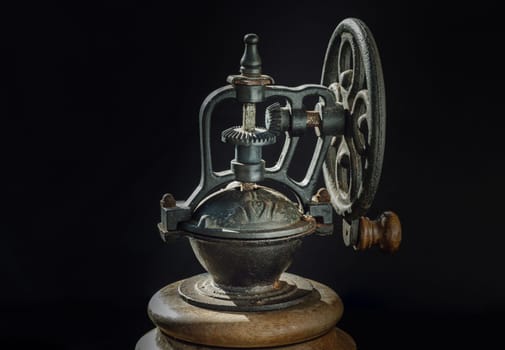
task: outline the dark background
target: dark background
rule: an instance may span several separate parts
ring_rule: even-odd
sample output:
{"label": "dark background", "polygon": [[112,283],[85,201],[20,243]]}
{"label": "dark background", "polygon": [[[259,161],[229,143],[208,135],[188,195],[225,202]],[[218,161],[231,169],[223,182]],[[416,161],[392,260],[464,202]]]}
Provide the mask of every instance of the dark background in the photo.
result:
{"label": "dark background", "polygon": [[[394,3],[346,1],[192,3],[103,2],[99,5],[73,1],[71,7],[28,7],[6,10],[7,25],[2,42],[5,74],[1,119],[3,204],[0,237],[0,348],[103,349],[133,349],[136,340],[152,327],[146,313],[149,297],[166,284],[202,272],[185,239],[166,246],[157,235],[160,196],[167,191],[184,200],[199,181],[199,147],[197,116],[200,104],[209,92],[225,84],[225,77],[238,71],[244,33],[258,33],[264,72],[273,76],[279,84],[292,86],[319,82],[326,45],[335,26],[346,17],[359,17],[370,26],[380,50],[386,82],[388,109],[387,143],[383,175],[371,215],[391,208],[402,218],[404,238],[400,252],[391,257],[376,251],[357,253],[345,247],[340,236],[308,238],[290,271],[322,282],[336,289],[347,307],[340,325],[354,337],[361,349],[489,348],[500,336],[505,300],[502,215],[501,135],[503,114],[503,27],[498,8],[480,1],[466,7],[443,7],[440,2]],[[227,166],[233,150],[216,144],[218,163]],[[239,116],[217,120],[216,130],[239,123]]]}

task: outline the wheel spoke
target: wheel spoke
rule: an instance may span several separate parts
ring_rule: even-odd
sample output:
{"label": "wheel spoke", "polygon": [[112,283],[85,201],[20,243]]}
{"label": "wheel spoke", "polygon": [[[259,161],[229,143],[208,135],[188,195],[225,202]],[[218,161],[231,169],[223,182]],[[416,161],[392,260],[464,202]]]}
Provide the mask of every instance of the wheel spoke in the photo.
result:
{"label": "wheel spoke", "polygon": [[366,157],[366,152],[370,145],[371,138],[372,122],[370,112],[370,102],[368,92],[367,90],[360,90],[356,96],[351,111],[351,117],[353,136],[357,150],[359,154]]}

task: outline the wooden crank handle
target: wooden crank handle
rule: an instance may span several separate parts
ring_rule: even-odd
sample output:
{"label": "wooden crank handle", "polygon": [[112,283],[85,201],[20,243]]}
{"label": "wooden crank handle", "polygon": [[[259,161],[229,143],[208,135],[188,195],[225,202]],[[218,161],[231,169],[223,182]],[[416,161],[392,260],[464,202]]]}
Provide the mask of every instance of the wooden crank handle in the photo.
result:
{"label": "wooden crank handle", "polygon": [[368,249],[373,246],[378,245],[382,251],[389,253],[395,253],[399,248],[402,237],[402,232],[400,220],[397,214],[391,211],[386,211],[375,220],[372,220],[363,216],[359,218],[359,238],[355,248],[360,251]]}

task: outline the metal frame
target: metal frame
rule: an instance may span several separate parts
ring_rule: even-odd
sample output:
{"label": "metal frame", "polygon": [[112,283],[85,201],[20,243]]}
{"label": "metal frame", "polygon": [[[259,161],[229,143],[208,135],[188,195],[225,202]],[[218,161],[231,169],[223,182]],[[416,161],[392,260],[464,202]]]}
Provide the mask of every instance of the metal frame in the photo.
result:
{"label": "metal frame", "polygon": [[[226,100],[236,98],[236,92],[232,84],[213,91],[206,99],[201,106],[199,123],[200,129],[201,155],[201,177],[199,185],[184,203],[184,207],[195,208],[202,199],[217,188],[229,182],[233,181],[234,177],[231,170],[215,172],[212,167],[212,156],[210,140],[210,127],[213,110],[218,104]],[[288,176],[288,170],[292,162],[300,136],[291,136],[288,132],[280,156],[276,164],[272,167],[266,168],[265,179],[272,180],[286,185],[297,195],[304,207],[308,206],[316,190],[317,181],[328,149],[334,134],[323,135],[319,129],[319,136],[312,159],[303,180],[297,181]],[[325,86],[313,84],[308,84],[292,88],[284,86],[273,85],[265,86],[264,98],[282,97],[287,99],[294,110],[303,110],[303,99],[308,96],[320,96],[324,102],[322,117],[339,119],[331,124],[337,125],[335,133],[343,129],[343,121],[344,117],[336,103],[334,94]]]}

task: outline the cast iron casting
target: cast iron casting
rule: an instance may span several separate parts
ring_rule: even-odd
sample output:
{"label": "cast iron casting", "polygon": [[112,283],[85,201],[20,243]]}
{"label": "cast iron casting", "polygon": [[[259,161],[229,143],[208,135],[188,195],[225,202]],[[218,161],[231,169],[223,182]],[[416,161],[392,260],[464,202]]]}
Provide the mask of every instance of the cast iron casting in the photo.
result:
{"label": "cast iron casting", "polygon": [[[293,87],[274,85],[273,77],[263,74],[258,48],[259,36],[250,33],[244,37],[245,50],[240,61],[240,74],[227,77],[229,84],[211,93],[202,104],[199,119],[201,150],[201,176],[199,185],[186,201],[177,201],[168,193],[161,199],[161,222],[158,226],[163,239],[167,241],[174,237],[187,236],[198,259],[208,273],[183,281],[178,293],[189,303],[213,309],[233,311],[257,311],[283,308],[317,296],[309,282],[298,276],[283,274],[289,266],[302,238],[312,233],[329,234],[333,232],[333,210],[342,217],[344,244],[361,250],[376,244],[389,253],[397,250],[402,239],[399,218],[393,212],[385,212],[376,222],[363,217],[372,203],[380,178],[385,142],[385,92],[380,60],[375,42],[369,30],[359,19],[346,19],[338,25],[330,40],[324,63],[321,84],[310,84]],[[212,168],[211,135],[211,118],[216,106],[224,101],[234,99],[243,104],[242,124],[223,130],[221,140],[235,147],[235,157],[231,162],[229,171],[217,172]],[[300,138],[312,131],[318,137],[314,153],[302,181],[296,181],[288,175]],[[274,167],[266,167],[262,155],[263,147],[275,143],[282,133],[285,139],[281,154]],[[256,105],[273,98],[286,100],[284,104],[275,102],[265,109],[265,126],[257,126]],[[265,180],[282,185],[295,195],[296,203],[277,190],[263,185]],[[311,109],[303,104],[307,96],[315,96],[319,100]],[[327,189],[315,188],[322,171]]]}

